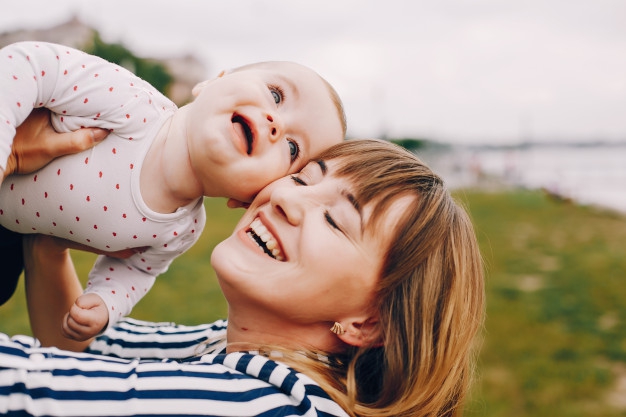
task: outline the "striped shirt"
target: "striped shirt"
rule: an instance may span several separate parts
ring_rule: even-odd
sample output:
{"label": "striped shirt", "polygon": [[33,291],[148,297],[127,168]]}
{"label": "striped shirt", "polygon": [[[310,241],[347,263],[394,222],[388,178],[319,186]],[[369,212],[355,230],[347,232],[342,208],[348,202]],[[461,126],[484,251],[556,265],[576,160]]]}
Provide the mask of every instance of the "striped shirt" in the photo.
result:
{"label": "striped shirt", "polygon": [[9,416],[296,416],[348,416],[345,412],[310,378],[281,363],[260,355],[242,352],[226,353],[224,339],[227,321],[218,321],[207,325],[187,326],[124,319],[96,339],[85,352],[78,353],[40,347],[37,340],[26,336],[9,337],[0,333],[0,415]]}

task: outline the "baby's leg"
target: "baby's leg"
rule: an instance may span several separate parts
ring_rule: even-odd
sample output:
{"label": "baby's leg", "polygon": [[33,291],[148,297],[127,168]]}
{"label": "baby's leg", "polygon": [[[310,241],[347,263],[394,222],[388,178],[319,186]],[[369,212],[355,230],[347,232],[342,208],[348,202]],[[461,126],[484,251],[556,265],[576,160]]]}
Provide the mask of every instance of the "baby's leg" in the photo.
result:
{"label": "baby's leg", "polygon": [[11,231],[0,226],[0,305],[2,305],[11,298],[16,289],[19,278],[24,266],[22,243],[22,235]]}

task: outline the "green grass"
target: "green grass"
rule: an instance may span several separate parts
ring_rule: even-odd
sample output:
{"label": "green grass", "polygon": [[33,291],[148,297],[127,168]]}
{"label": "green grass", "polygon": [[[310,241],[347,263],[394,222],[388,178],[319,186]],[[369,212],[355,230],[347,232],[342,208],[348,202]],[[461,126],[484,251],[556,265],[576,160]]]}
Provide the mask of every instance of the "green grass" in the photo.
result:
{"label": "green grass", "polygon": [[[618,376],[626,377],[626,218],[609,212],[551,200],[540,192],[510,191],[494,193],[466,190],[456,195],[467,206],[474,220],[486,266],[487,292],[487,322],[477,372],[477,382],[466,408],[465,416],[514,417],[603,417],[626,416],[626,404],[620,408],[611,405],[613,400],[626,400],[626,391],[616,391]],[[214,245],[229,234],[241,211],[226,210],[224,200],[207,200],[208,223],[200,242],[173,263],[168,273],[158,278],[154,287],[132,312],[133,317],[157,321],[171,321],[188,324],[207,322],[225,316],[226,306],[209,263],[209,256]],[[21,286],[18,294],[0,309],[0,330],[9,333],[29,333]],[[86,275],[93,261],[93,256],[77,253],[75,258],[82,275]]]}
{"label": "green grass", "polygon": [[610,396],[626,399],[626,391],[615,392],[619,370],[623,378],[626,352],[626,218],[609,212],[552,200],[540,192],[519,191],[495,193],[466,191],[459,194],[459,199],[465,201],[473,217],[486,265],[487,289],[487,317],[485,334],[478,372],[479,381],[467,409],[466,416],[560,416],[625,416],[626,408],[611,407]]}

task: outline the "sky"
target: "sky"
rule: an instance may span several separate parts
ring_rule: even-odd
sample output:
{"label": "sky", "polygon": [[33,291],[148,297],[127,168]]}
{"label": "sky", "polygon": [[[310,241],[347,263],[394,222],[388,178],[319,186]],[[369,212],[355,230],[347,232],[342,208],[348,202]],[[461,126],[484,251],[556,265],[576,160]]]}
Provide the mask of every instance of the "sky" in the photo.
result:
{"label": "sky", "polygon": [[74,16],[98,30],[105,41],[121,43],[143,57],[165,57],[192,53],[207,65],[207,79],[216,75],[222,70],[253,62],[271,60],[297,61],[314,69],[334,86],[345,103],[349,137],[408,137],[463,144],[513,144],[526,141],[537,142],[605,141],[626,143],[626,2],[622,0],[312,0],[110,0],[97,2],[78,0],[1,0],[0,32],[29,28],[47,28],[64,22]]}

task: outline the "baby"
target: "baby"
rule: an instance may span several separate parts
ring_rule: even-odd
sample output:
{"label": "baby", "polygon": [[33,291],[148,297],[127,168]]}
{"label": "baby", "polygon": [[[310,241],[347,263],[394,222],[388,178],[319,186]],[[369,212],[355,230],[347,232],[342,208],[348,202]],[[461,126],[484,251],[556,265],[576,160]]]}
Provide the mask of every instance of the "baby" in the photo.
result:
{"label": "baby", "polygon": [[[151,287],[157,275],[166,271],[172,260],[196,243],[205,223],[203,196],[228,198],[230,207],[244,206],[265,186],[274,180],[299,170],[312,157],[324,149],[341,141],[345,134],[345,119],[341,102],[333,88],[312,69],[290,62],[270,62],[251,64],[221,74],[194,87],[194,101],[179,108],[150,85],[122,67],[69,47],[42,42],[19,42],[0,49],[0,176],[4,173],[15,130],[35,108],[46,107],[52,112],[51,121],[56,130],[65,132],[84,127],[99,127],[111,131],[106,140],[90,150],[56,159],[34,174],[9,176],[0,186],[0,224],[14,232],[51,234],[107,252],[143,248],[126,260],[100,255],[90,273],[85,293],[79,297],[66,318],[66,325],[74,330],[66,335],[78,340],[88,339],[130,312],[132,308]],[[274,258],[282,259],[283,254],[273,253]]]}

